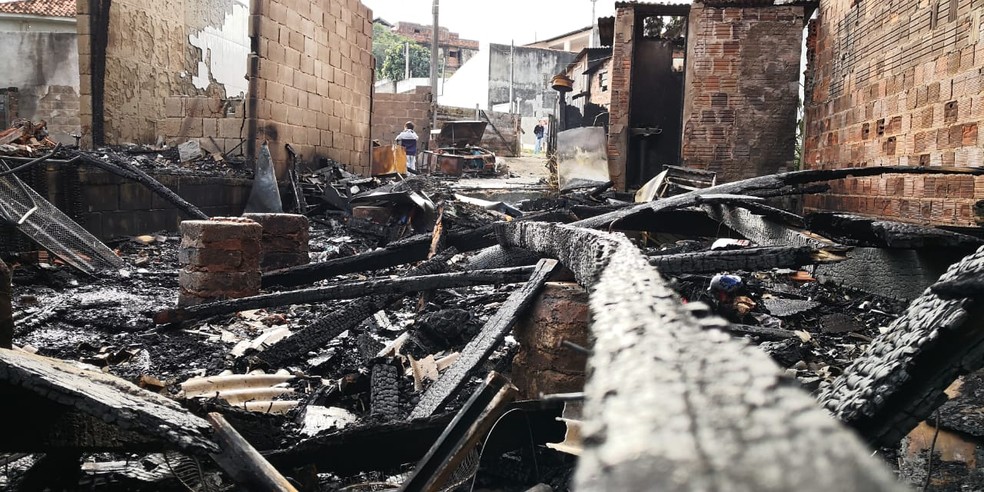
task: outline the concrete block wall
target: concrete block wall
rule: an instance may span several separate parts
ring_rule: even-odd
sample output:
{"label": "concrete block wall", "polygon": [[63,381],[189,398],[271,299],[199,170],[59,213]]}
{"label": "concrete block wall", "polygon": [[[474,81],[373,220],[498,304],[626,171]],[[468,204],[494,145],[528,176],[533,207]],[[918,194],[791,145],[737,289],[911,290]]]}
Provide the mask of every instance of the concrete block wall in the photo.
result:
{"label": "concrete block wall", "polygon": [[381,145],[392,145],[396,136],[402,131],[406,122],[410,121],[415,124],[415,130],[419,137],[419,149],[425,149],[429,141],[432,118],[431,104],[432,100],[430,88],[419,88],[414,92],[397,94],[389,93],[377,93],[373,95],[371,139],[379,141]]}
{"label": "concrete block wall", "polygon": [[717,181],[721,183],[789,170],[794,162],[796,116],[798,101],[801,47],[804,23],[804,8],[797,6],[775,7],[720,7],[694,2],[689,19],[683,122],[682,160],[685,166],[717,172]]}
{"label": "concrete block wall", "polygon": [[332,159],[354,172],[368,176],[370,159],[370,114],[373,82],[372,35],[372,12],[357,0],[255,0],[256,9],[251,14],[252,37],[257,50],[256,95],[258,99],[256,136],[258,141],[268,140],[279,175],[286,169],[287,155],[284,145],[289,143],[302,155],[305,162],[314,164],[320,156]]}
{"label": "concrete block wall", "polygon": [[[889,3],[849,0],[823,0],[817,20],[812,22],[808,42],[808,69],[806,83],[806,117],[805,166],[813,169],[882,165],[943,166],[984,166],[984,141],[978,129],[984,117],[984,43],[981,39],[983,5],[976,0]],[[984,183],[979,178],[944,176],[887,176],[880,178],[854,179],[836,183],[830,194],[805,199],[806,210],[838,210],[919,223],[973,227],[978,222],[973,207],[984,195]]]}
{"label": "concrete block wall", "polygon": [[[520,155],[522,150],[521,141],[522,131],[521,127],[522,116],[518,114],[486,111],[476,120],[489,122],[481,141],[480,146],[493,152],[502,157],[511,157]],[[439,106],[437,120],[439,129],[446,122],[464,120],[476,121],[475,109],[444,106]]]}

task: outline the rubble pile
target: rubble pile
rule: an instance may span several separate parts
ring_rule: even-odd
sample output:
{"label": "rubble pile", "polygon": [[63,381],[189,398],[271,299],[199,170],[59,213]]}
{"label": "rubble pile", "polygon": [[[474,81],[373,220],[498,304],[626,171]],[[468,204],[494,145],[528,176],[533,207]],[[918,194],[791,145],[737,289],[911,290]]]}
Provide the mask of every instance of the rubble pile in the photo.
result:
{"label": "rubble pile", "polygon": [[[667,488],[679,477],[637,475],[630,456],[716,477],[737,477],[737,466],[782,467],[781,442],[807,460],[825,458],[848,478],[820,469],[788,479],[779,490],[809,483],[844,490],[892,489],[889,466],[900,467],[904,479],[919,480],[906,458],[875,460],[866,443],[894,457],[906,454],[903,438],[944,402],[936,397],[962,373],[980,367],[973,300],[917,300],[844,286],[836,273],[858,261],[853,250],[861,246],[889,254],[900,249],[941,248],[966,256],[982,243],[978,237],[933,229],[797,216],[767,198],[809,191],[811,184],[843,175],[842,170],[806,175],[794,173],[685,191],[640,203],[606,185],[513,202],[468,195],[451,179],[425,175],[362,178],[331,164],[297,178],[301,197],[283,197],[291,214],[264,214],[232,219],[186,220],[178,233],[164,231],[111,243],[125,267],[93,276],[62,265],[5,257],[12,272],[13,349],[0,350],[0,388],[41,409],[64,408],[96,431],[72,434],[39,417],[39,440],[7,445],[0,481],[5,487],[50,486],[38,470],[60,470],[63,483],[120,489],[221,488],[260,483],[278,490],[501,490],[636,489],[643,479]],[[937,416],[974,433],[970,385],[958,404],[945,404]],[[699,449],[728,449],[726,464],[702,468]],[[942,310],[946,334],[926,326],[918,306]],[[91,382],[48,402],[61,388],[60,372]],[[942,280],[954,282],[977,270],[973,254]],[[892,351],[891,365],[878,365],[887,348],[923,336],[933,338]],[[99,402],[121,398],[153,401],[128,410]],[[161,415],[173,415],[170,431],[150,428]],[[957,361],[938,355],[965,343]],[[895,232],[904,231],[911,241],[901,245]],[[672,438],[689,437],[673,449]]]}

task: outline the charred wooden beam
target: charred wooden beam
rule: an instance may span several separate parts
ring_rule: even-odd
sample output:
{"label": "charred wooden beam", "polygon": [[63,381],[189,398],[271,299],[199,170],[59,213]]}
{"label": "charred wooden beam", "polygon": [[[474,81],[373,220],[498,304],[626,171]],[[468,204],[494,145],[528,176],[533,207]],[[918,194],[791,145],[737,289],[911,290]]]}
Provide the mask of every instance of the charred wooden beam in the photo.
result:
{"label": "charred wooden beam", "polygon": [[[926,288],[933,284],[948,267],[964,255],[958,250],[944,250],[926,251],[856,247],[849,252],[847,261],[819,266],[814,274],[823,282],[833,282],[867,292],[898,299],[911,300],[920,296]],[[836,246],[836,242],[812,232],[778,223],[743,209],[717,205],[704,205],[708,215],[745,237],[761,245],[772,246],[808,246],[821,249]]]}
{"label": "charred wooden beam", "polygon": [[511,294],[498,310],[494,316],[487,321],[477,336],[467,344],[454,364],[436,381],[429,386],[410,415],[411,419],[427,417],[432,415],[443,407],[466,381],[476,366],[487,359],[496,346],[500,344],[507,334],[525,312],[530,308],[557,265],[557,260],[543,259],[538,263],[534,272],[527,283],[523,287]]}
{"label": "charred wooden beam", "polygon": [[[432,240],[432,234],[420,234],[388,245],[384,248],[361,254],[269,272],[263,275],[262,288],[275,286],[291,287],[301,285],[307,285],[339,275],[383,269],[427,259]],[[468,231],[453,231],[447,234],[447,245],[455,248],[462,252],[471,251],[494,245],[494,232],[492,226],[488,226]]]}
{"label": "charred wooden beam", "polygon": [[74,157],[81,162],[103,170],[118,176],[138,182],[173,205],[190,218],[206,221],[209,217],[196,206],[185,200],[151,176],[136,166],[121,160],[111,163],[83,152],[74,152]]}
{"label": "charred wooden beam", "polygon": [[763,352],[709,327],[724,327],[723,319],[694,319],[639,250],[623,236],[567,226],[527,223],[501,225],[498,234],[501,244],[523,247],[559,259],[589,291],[595,344],[590,359],[584,413],[585,449],[579,460],[574,482],[578,490],[697,490],[737,488],[752,490],[900,490],[885,465],[874,460],[860,439],[817,406],[815,399],[780,375],[779,367]]}
{"label": "charred wooden beam", "polygon": [[[976,370],[984,364],[984,304],[971,296],[948,299],[941,298],[931,289],[912,302],[902,316],[893,321],[885,333],[875,338],[863,355],[853,361],[835,381],[821,391],[819,398],[822,404],[844,422],[853,427],[869,442],[881,445],[893,445],[947,399],[943,392],[959,375]],[[940,278],[938,284],[978,275],[984,272],[984,247],[952,265]]]}
{"label": "charred wooden beam", "polygon": [[12,343],[14,331],[14,325],[12,307],[12,299],[11,272],[4,262],[0,259],[0,348],[4,348],[8,349],[12,348]]}
{"label": "charred wooden beam", "polygon": [[406,492],[428,492],[441,490],[447,485],[453,474],[482,438],[486,436],[498,419],[506,412],[508,404],[516,399],[519,390],[506,379],[493,371],[487,377],[484,383],[469,399],[421,461],[417,465],[407,481],[402,484],[400,490]]}
{"label": "charred wooden beam", "polygon": [[976,237],[936,228],[845,214],[829,213],[814,213],[806,217],[806,225],[810,230],[824,235],[845,244],[851,245],[901,249],[936,248],[965,248],[969,250],[980,246],[984,241]]}
{"label": "charred wooden beam", "polygon": [[[347,330],[354,329],[363,321],[375,313],[405,296],[406,292],[396,294],[372,295],[353,301],[343,308],[333,312],[255,356],[247,357],[244,361],[250,366],[280,367],[305,356],[308,352],[324,346],[328,342]],[[447,261],[458,252],[453,248],[449,248],[432,259],[422,263],[408,272],[406,277],[444,273],[448,268]]]}
{"label": "charred wooden beam", "polygon": [[214,461],[239,484],[249,490],[260,492],[274,491],[287,492],[296,492],[295,488],[254,448],[228,423],[220,413],[209,413],[208,418],[220,447],[220,451],[211,455]]}
{"label": "charred wooden beam", "polygon": [[278,307],[296,304],[308,304],[340,299],[349,299],[382,294],[408,294],[421,291],[493,284],[524,282],[534,270],[530,265],[522,267],[492,269],[398,278],[343,283],[330,286],[267,294],[236,299],[209,303],[188,307],[169,308],[156,313],[154,319],[157,324],[175,323],[238,312],[245,310]]}
{"label": "charred wooden beam", "polygon": [[841,261],[846,258],[835,251],[805,247],[759,247],[743,249],[650,256],[649,263],[663,274],[670,275],[685,273],[710,273],[740,270],[751,271],[768,270],[774,268],[797,268],[801,266]]}
{"label": "charred wooden beam", "polygon": [[391,361],[381,360],[371,365],[370,414],[373,419],[380,422],[396,420],[400,415],[399,394],[399,376],[396,365]]}
{"label": "charred wooden beam", "polygon": [[[433,238],[432,234],[420,234],[389,244],[384,248],[361,254],[266,273],[263,277],[262,288],[275,286],[291,287],[301,285],[307,285],[339,275],[383,269],[427,259]],[[484,226],[469,230],[447,230],[445,239],[447,247],[454,247],[460,252],[474,251],[495,245],[494,224]],[[568,222],[574,219],[568,212],[545,212],[534,214],[529,214],[515,220],[519,221],[534,220]]]}
{"label": "charred wooden beam", "polygon": [[[447,427],[455,414],[445,413],[424,419],[408,420],[403,419],[382,423],[366,424],[328,432],[299,442],[289,448],[264,453],[267,459],[279,469],[284,470],[314,464],[320,473],[332,473],[341,476],[349,476],[360,472],[392,469],[421,460]],[[523,418],[502,420],[488,441],[484,452],[488,455],[496,455],[530,445],[531,438],[534,444],[563,441],[566,429],[565,425],[556,419],[562,415],[562,404],[532,401],[514,403],[509,407],[523,413]]]}
{"label": "charred wooden beam", "polygon": [[942,299],[946,299],[979,298],[984,296],[984,276],[978,275],[967,278],[960,278],[937,283],[931,286],[930,290]]}
{"label": "charred wooden beam", "polygon": [[697,205],[700,196],[711,194],[752,195],[764,193],[769,194],[790,186],[804,185],[856,176],[869,176],[892,173],[897,174],[984,174],[984,169],[970,168],[949,168],[898,166],[808,170],[790,172],[758,177],[714,186],[615,211],[573,223],[579,227],[608,229],[621,227],[621,223],[633,215],[648,211],[656,212],[682,208]]}
{"label": "charred wooden beam", "polygon": [[0,394],[17,396],[18,405],[6,405],[0,411],[5,421],[18,423],[7,431],[1,447],[3,451],[44,452],[60,449],[105,450],[174,450],[202,454],[217,451],[216,445],[209,438],[210,428],[208,423],[193,415],[171,400],[99,371],[87,370],[67,362],[0,348]]}

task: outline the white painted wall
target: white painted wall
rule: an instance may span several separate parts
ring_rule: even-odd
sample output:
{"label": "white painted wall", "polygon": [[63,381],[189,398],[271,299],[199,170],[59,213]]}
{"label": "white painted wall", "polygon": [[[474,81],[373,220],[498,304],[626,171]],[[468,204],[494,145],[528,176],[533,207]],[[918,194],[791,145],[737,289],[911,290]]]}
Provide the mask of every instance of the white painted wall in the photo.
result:
{"label": "white painted wall", "polygon": [[52,17],[46,17],[30,15],[8,14],[0,14],[0,32],[44,32],[67,33],[77,33],[76,18]]}
{"label": "white painted wall", "polygon": [[248,0],[237,0],[231,13],[227,14],[221,28],[209,27],[200,32],[189,36],[189,41],[191,45],[201,49],[203,58],[198,62],[198,72],[192,76],[193,83],[197,88],[206,89],[210,82],[210,77],[224,86],[227,98],[246,94],[248,90],[248,82],[246,78],[250,43],[248,34],[249,14]]}

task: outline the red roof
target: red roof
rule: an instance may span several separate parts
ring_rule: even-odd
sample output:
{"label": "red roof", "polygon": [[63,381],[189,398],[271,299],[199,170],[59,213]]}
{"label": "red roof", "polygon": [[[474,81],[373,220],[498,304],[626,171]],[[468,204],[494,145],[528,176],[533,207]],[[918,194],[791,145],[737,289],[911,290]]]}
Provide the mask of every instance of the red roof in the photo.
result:
{"label": "red roof", "polygon": [[34,15],[48,17],[76,17],[76,0],[21,0],[10,2],[4,2],[0,0],[0,14],[11,14]]}

